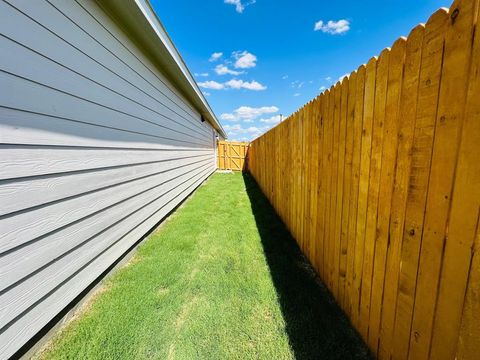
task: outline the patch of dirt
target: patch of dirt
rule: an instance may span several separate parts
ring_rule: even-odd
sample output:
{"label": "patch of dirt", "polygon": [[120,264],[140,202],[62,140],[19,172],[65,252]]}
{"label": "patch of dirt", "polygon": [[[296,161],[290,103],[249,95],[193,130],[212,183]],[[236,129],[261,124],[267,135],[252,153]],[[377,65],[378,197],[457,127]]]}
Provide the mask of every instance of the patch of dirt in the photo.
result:
{"label": "patch of dirt", "polygon": [[137,253],[135,253],[123,266],[123,268],[126,268],[131,266],[137,263],[141,260]]}
{"label": "patch of dirt", "polygon": [[64,333],[69,326],[80,318],[84,314],[88,312],[92,309],[93,305],[98,299],[102,294],[108,292],[111,288],[111,284],[107,282],[98,286],[88,297],[73,313],[59,328],[53,336],[30,358],[36,360],[44,359],[47,353],[51,350],[54,345],[55,341]]}
{"label": "patch of dirt", "polygon": [[179,330],[185,322],[187,319],[189,314],[193,308],[198,302],[198,297],[194,296],[191,301],[184,303],[180,312],[175,322],[175,326],[177,330]]}
{"label": "patch of dirt", "polygon": [[163,296],[169,293],[170,290],[169,289],[164,287],[160,287],[157,292],[157,293],[159,296]]}
{"label": "patch of dirt", "polygon": [[108,292],[112,287],[111,283],[107,282],[105,283],[100,285],[89,297],[74,313],[70,320],[67,322],[70,323],[77,320],[81,315],[90,311],[93,305],[98,299],[102,294]]}
{"label": "patch of dirt", "polygon": [[178,332],[181,328],[187,319],[191,311],[198,302],[199,298],[195,296],[189,301],[184,303],[180,311],[180,312],[175,321],[175,332],[174,339],[170,345],[167,357],[168,360],[173,360],[175,356],[175,339],[177,336]]}
{"label": "patch of dirt", "polygon": [[199,270],[196,266],[191,272],[189,276],[190,280],[193,280],[196,275],[199,271]]}
{"label": "patch of dirt", "polygon": [[173,360],[175,355],[175,343],[172,343],[169,348],[169,349],[167,357],[168,360]]}

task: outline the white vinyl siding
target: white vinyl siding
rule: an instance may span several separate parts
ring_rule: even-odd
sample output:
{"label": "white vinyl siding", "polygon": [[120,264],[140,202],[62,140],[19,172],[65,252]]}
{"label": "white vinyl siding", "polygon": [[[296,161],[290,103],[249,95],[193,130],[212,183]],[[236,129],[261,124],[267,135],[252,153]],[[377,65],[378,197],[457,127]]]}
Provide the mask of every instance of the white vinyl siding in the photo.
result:
{"label": "white vinyl siding", "polygon": [[208,122],[202,122],[200,114],[194,108],[116,23],[93,0],[0,0],[0,316],[0,358],[10,357],[117,260],[153,226],[173,209],[215,170],[215,132]]}

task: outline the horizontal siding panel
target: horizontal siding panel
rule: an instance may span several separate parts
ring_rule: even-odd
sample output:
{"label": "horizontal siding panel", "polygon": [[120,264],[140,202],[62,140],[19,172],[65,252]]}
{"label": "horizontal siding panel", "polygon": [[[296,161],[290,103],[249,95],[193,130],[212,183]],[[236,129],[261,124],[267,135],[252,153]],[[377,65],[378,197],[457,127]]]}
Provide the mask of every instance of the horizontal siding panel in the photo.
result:
{"label": "horizontal siding panel", "polygon": [[[52,203],[47,206],[34,208],[30,211],[21,212],[13,216],[5,217],[2,221],[2,241],[0,245],[0,266],[4,272],[0,273],[0,284],[4,275],[6,275],[8,262],[22,255],[11,251],[18,247],[22,247],[27,252],[35,253],[35,244],[28,246],[32,241],[45,242],[40,238],[46,235],[50,238],[58,235],[50,233],[87,217],[98,217],[102,211],[108,211],[108,217],[112,216],[112,212],[116,211],[113,207],[126,200],[149,191],[161,191],[161,188],[169,188],[177,177],[201,167],[208,165],[211,160],[204,155],[202,158],[192,159],[188,162],[184,161],[181,165],[174,162],[167,169],[127,181],[118,183],[108,187],[96,189],[88,193]],[[47,257],[41,256],[42,261]],[[8,256],[3,254],[9,252]],[[4,287],[0,285],[0,290]],[[2,268],[4,263],[6,267]]]}
{"label": "horizontal siding panel", "polygon": [[[105,212],[100,213],[67,227],[44,239],[5,257],[9,258],[17,254],[19,261],[14,263],[5,261],[1,263],[3,270],[0,279],[0,324],[5,324],[11,321],[22,311],[30,306],[33,302],[48,293],[52,288],[75,270],[75,264],[82,264],[82,261],[90,259],[98,250],[107,239],[112,238],[107,234],[117,234],[118,229],[124,229],[130,222],[129,217],[138,212],[150,203],[166,202],[172,199],[179,188],[201,174],[212,170],[211,164],[202,167],[189,173],[185,173],[175,179],[173,187],[166,184],[128,200]],[[17,266],[21,262],[23,266]]]}
{"label": "horizontal siding panel", "polygon": [[[211,146],[200,146],[189,143],[181,143],[177,140],[165,139],[138,133],[101,126],[93,125],[89,123],[80,121],[74,121],[54,115],[43,114],[11,108],[5,108],[0,105],[0,144],[7,144],[76,146],[148,149],[202,149],[209,148],[213,150],[213,132],[211,136]],[[0,83],[4,83],[1,71],[0,73]],[[24,93],[30,95],[26,87]],[[99,116],[93,112],[91,116]],[[0,96],[2,91],[0,87]]]}
{"label": "horizontal siding panel", "polygon": [[[131,166],[115,168],[108,168],[91,172],[69,173],[51,177],[37,177],[30,179],[14,181],[6,181],[0,184],[0,196],[3,200],[0,206],[0,216],[48,204],[55,201],[59,201],[110,186],[142,177],[147,176],[174,168],[192,162],[190,158],[175,161],[155,164],[143,164]],[[76,187],[71,185],[76,183]]]}
{"label": "horizontal siding panel", "polygon": [[[152,63],[144,54],[136,50],[136,46],[128,36],[118,28],[111,18],[103,12],[97,4],[87,0],[78,0],[67,2],[60,0],[47,0],[50,4],[63,14],[80,30],[84,32],[103,47],[122,64],[120,68],[127,67],[133,72],[122,70],[118,73],[124,75],[132,83],[146,89],[168,107],[174,110],[178,108],[181,116],[185,115],[198,125],[198,113],[185,98],[182,94],[173,87],[170,82]],[[107,59],[107,63],[118,64],[112,60]],[[81,43],[76,44],[79,48],[84,49]],[[199,124],[204,128],[208,128],[207,124]]]}
{"label": "horizontal siding panel", "polygon": [[[60,12],[46,2],[33,3],[29,2],[11,2],[16,8],[6,4],[0,5],[0,13],[4,14],[4,20],[0,26],[0,31],[9,37],[15,36],[15,40],[32,49],[75,71],[100,84],[129,98],[133,96],[137,102],[150,104],[152,108],[159,107],[164,111],[169,118],[174,119],[179,116],[180,112],[175,112],[158,100],[152,107],[153,96],[145,96],[146,92],[139,96],[139,91],[143,86],[133,87],[130,82],[121,78],[133,71],[127,67],[118,67],[120,61],[106,50],[105,45],[101,44],[81,30]],[[195,126],[197,131],[202,128],[199,123],[199,114],[183,118],[183,122],[178,123],[185,128],[190,123],[189,127]],[[20,34],[15,29],[14,24],[24,29]],[[179,105],[175,104],[171,109],[180,110]],[[86,12],[77,6],[77,12]],[[60,6],[66,6],[65,2]]]}
{"label": "horizontal siding panel", "polygon": [[[142,110],[133,106],[127,107],[124,100],[114,96],[110,96],[104,91],[86,83],[81,84],[81,77],[75,79],[54,67],[48,71],[57,74],[54,81],[36,82],[40,76],[32,76],[48,69],[46,64],[36,67],[25,61],[22,68],[30,68],[31,74],[19,71],[13,72],[4,65],[2,60],[8,56],[1,56],[0,61],[0,80],[7,85],[0,93],[1,99],[0,105],[5,107],[25,110],[49,115],[58,116],[73,120],[145,134],[159,139],[176,140],[180,143],[190,144],[205,147],[207,134],[189,134],[174,130],[159,123],[159,115]],[[28,56],[6,46],[0,36],[0,47],[7,49],[7,53],[18,53],[9,59],[10,63],[17,58],[23,58]],[[65,86],[52,86],[51,82],[57,82],[70,83]],[[72,116],[72,109],[78,109],[79,113]],[[29,95],[20,98],[19,94]],[[70,88],[69,84],[73,84],[75,88]],[[52,102],[57,105],[52,107]],[[45,99],[49,100],[46,104]]]}
{"label": "horizontal siding panel", "polygon": [[0,227],[2,238],[0,245],[0,358],[7,358],[12,355],[65,307],[215,170],[215,132],[208,122],[203,122],[200,114],[172,84],[161,70],[101,8],[96,1],[40,0],[36,1],[0,0],[0,172]]}
{"label": "horizontal siding panel", "polygon": [[[128,219],[128,223],[124,222],[120,228],[111,229],[102,236],[103,243],[96,243],[89,255],[96,254],[96,256],[87,261],[72,256],[71,267],[77,266],[77,270],[67,276],[62,273],[56,274],[64,278],[55,288],[27,309],[13,322],[6,324],[0,331],[0,354],[6,357],[10,356],[36,332],[37,332],[68,303],[81,293],[83,289],[93,281],[127,250],[147,231],[173,209],[186,196],[206,178],[211,174],[211,169],[193,178],[188,182],[174,189],[168,202],[154,202],[147,205]],[[79,266],[82,260],[83,264]]]}
{"label": "horizontal siding panel", "polygon": [[[0,60],[0,67],[3,71],[51,88],[81,100],[87,101],[99,106],[105,107],[116,113],[120,113],[151,124],[189,137],[198,138],[206,134],[206,130],[184,125],[176,119],[179,115],[169,114],[163,109],[156,109],[154,105],[150,107],[144,105],[134,98],[141,97],[138,90],[127,84],[105,76],[105,70],[95,69],[96,63],[88,64],[89,58],[82,59],[81,55],[70,57],[83,64],[85,73],[93,67],[92,75],[88,77],[66,67],[62,63],[54,62],[48,58],[25,47],[1,35],[0,40],[0,47],[6,51]],[[38,39],[42,44],[44,39]],[[52,72],[57,76],[51,76]]]}
{"label": "horizontal siding panel", "polygon": [[0,145],[0,167],[2,171],[0,175],[0,180],[70,172],[75,171],[99,169],[107,167],[134,165],[145,163],[162,162],[182,159],[191,157],[195,158],[205,155],[212,155],[212,149],[183,150],[172,150],[168,151],[162,150],[109,149],[95,148],[57,147],[47,146],[43,147],[33,146],[21,146]]}

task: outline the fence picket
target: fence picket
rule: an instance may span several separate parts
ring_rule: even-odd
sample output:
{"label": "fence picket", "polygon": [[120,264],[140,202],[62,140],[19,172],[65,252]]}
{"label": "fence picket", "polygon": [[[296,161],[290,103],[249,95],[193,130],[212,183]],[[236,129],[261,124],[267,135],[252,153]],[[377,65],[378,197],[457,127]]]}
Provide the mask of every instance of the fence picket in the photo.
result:
{"label": "fence picket", "polygon": [[352,166],[352,178],[353,180],[351,196],[349,216],[349,227],[348,232],[349,242],[347,272],[347,282],[349,295],[347,312],[354,323],[353,308],[357,292],[354,285],[355,279],[355,271],[356,243],[356,224],[358,204],[360,169],[363,123],[363,108],[366,66],[362,64],[357,71],[354,122],[353,134],[354,136]]}
{"label": "fence picket", "polygon": [[367,210],[366,219],[362,276],[362,284],[360,304],[360,318],[361,324],[360,331],[367,339],[369,323],[371,288],[375,243],[377,236],[377,214],[380,183],[380,175],[382,163],[383,140],[385,109],[387,91],[388,73],[388,69],[390,57],[390,49],[386,49],[381,54],[377,63],[377,69],[375,87],[374,110],[372,133],[370,160],[370,170],[368,179],[369,183],[367,201]]}
{"label": "fence picket", "polygon": [[[477,32],[474,41],[466,108],[457,168],[456,182],[454,187],[449,236],[452,240],[463,238],[466,242],[461,244],[465,247],[462,252],[465,257],[457,260],[464,262],[469,256],[468,248],[470,247],[472,257],[469,270],[467,287],[466,291],[456,357],[460,359],[472,359],[478,356],[478,340],[480,336],[480,329],[478,318],[480,311],[480,303],[479,298],[480,286],[480,210],[477,205],[480,200],[479,188],[480,174],[478,155],[478,145],[480,141],[480,103],[477,98],[480,91],[480,37]],[[480,1],[476,1],[476,13],[477,25],[480,12]],[[477,217],[475,222],[475,210]],[[465,276],[464,272],[459,275]],[[459,270],[465,272],[464,268]],[[476,225],[476,229],[471,228]]]}
{"label": "fence picket", "polygon": [[248,142],[224,141],[218,141],[217,148],[217,165],[220,170],[231,170],[240,171],[245,170],[246,167],[247,155],[249,144]]}
{"label": "fence picket", "polygon": [[347,300],[349,295],[347,283],[347,268],[349,243],[348,232],[350,206],[350,202],[352,179],[352,161],[353,157],[354,129],[354,115],[357,73],[353,71],[348,80],[348,95],[346,111],[345,138],[344,182],[343,189],[343,201],[342,212],[340,250],[340,263],[339,268],[340,276],[339,291],[340,293],[339,302],[345,312],[349,301]]}
{"label": "fence picket", "polygon": [[376,353],[378,349],[380,322],[385,274],[386,255],[388,244],[388,238],[389,224],[391,209],[393,186],[393,181],[396,165],[399,114],[401,87],[403,75],[403,66],[405,58],[405,49],[406,41],[403,37],[396,41],[391,50],[387,89],[388,89],[386,100],[383,142],[383,149],[377,217],[376,234],[372,280],[368,343]]}
{"label": "fence picket", "polygon": [[[456,0],[449,11],[442,9],[433,14],[425,25],[416,26],[406,39],[401,37],[388,49],[327,90],[272,129],[251,143],[248,154],[250,171],[298,243],[353,324],[379,359],[471,359],[477,357],[480,344],[478,316],[480,309],[480,161],[480,34],[475,30],[479,9],[479,0]],[[219,143],[219,165],[228,163],[224,148]]]}
{"label": "fence picket", "polygon": [[[432,334],[432,350],[429,356],[436,359],[454,358],[464,300],[465,289],[468,279],[468,270],[471,257],[471,247],[474,237],[469,235],[470,226],[462,230],[455,226],[462,224],[462,220],[471,219],[468,213],[471,197],[477,193],[470,185],[464,182],[455,194],[457,198],[451,203],[452,187],[456,169],[459,140],[462,130],[472,56],[472,48],[477,6],[477,1],[469,0],[460,0],[454,2],[449,12],[450,20],[445,36],[445,45],[434,148],[430,198],[431,212],[428,224],[432,230],[429,234],[443,239],[449,210],[452,205],[448,236],[445,246],[436,310]],[[468,163],[468,169],[458,169],[457,180],[477,167],[473,164]],[[460,196],[465,196],[460,205],[455,202]],[[480,97],[477,93],[477,102]]]}
{"label": "fence picket", "polygon": [[348,94],[349,82],[348,77],[345,77],[341,83],[341,99],[339,113],[340,111],[338,150],[337,196],[337,202],[335,225],[335,236],[334,240],[335,244],[335,259],[334,274],[336,274],[335,282],[335,286],[337,290],[337,298],[341,304],[343,296],[343,290],[341,286],[343,276],[340,270],[340,265],[342,254],[341,234],[342,226],[343,205],[345,164],[346,132],[347,111],[348,101]]}
{"label": "fence picket", "polygon": [[418,88],[423,41],[425,29],[423,25],[419,25],[411,31],[406,43],[406,51],[404,67],[404,75],[401,92],[400,107],[399,143],[397,153],[397,165],[394,182],[390,219],[389,242],[385,275],[384,294],[382,306],[382,313],[378,354],[380,358],[389,358],[392,350],[394,326],[397,301],[398,284],[402,244],[408,185],[412,158],[412,148],[418,96]]}

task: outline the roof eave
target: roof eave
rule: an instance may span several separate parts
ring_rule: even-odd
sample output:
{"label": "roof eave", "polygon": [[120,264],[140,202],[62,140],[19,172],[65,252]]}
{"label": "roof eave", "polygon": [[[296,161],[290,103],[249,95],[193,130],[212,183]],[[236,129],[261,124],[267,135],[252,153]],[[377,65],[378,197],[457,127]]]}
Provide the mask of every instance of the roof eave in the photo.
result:
{"label": "roof eave", "polygon": [[222,137],[227,138],[224,130],[209,105],[182,58],[153,9],[148,0],[102,0],[98,2],[122,27],[129,35],[142,49],[183,95],[192,103],[195,108],[217,131]]}

